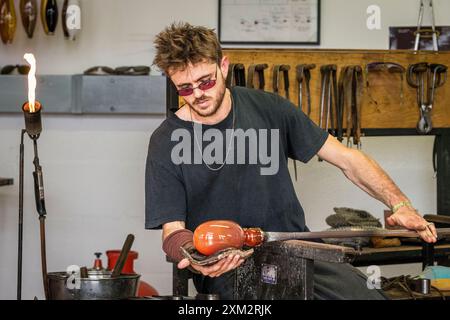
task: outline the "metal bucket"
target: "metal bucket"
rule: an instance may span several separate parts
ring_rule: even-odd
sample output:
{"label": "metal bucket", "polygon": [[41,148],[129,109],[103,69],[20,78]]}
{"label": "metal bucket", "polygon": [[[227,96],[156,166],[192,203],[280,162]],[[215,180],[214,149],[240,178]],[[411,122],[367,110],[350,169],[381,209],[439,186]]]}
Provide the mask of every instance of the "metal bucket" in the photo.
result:
{"label": "metal bucket", "polygon": [[107,271],[88,271],[88,278],[76,278],[64,272],[60,272],[48,273],[48,282],[49,286],[48,299],[51,300],[112,300],[125,299],[136,296],[140,275],[136,274],[125,275],[121,275],[115,278],[111,278],[111,272]]}

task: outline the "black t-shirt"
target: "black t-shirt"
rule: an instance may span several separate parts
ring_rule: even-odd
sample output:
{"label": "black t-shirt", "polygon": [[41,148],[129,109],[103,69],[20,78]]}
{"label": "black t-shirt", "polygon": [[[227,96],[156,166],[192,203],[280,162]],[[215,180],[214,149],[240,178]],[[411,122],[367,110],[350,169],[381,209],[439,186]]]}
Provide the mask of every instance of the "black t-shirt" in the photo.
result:
{"label": "black t-shirt", "polygon": [[[150,229],[160,229],[163,224],[174,221],[185,221],[187,229],[193,230],[200,224],[208,220],[219,219],[233,220],[243,227],[259,227],[266,231],[305,231],[305,223],[304,212],[296,195],[288,169],[288,157],[307,163],[316,154],[326,141],[328,133],[317,126],[300,110],[287,100],[275,94],[241,87],[231,88],[233,109],[224,120],[215,125],[203,125],[202,130],[214,129],[224,132],[223,155],[227,155],[228,141],[225,137],[231,137],[231,128],[243,130],[239,132],[257,133],[257,143],[251,143],[247,139],[244,164],[238,164],[237,158],[240,150],[236,141],[232,146],[232,154],[220,170],[213,171],[203,163],[190,163],[175,164],[172,160],[173,152],[181,140],[171,139],[173,132],[178,129],[190,135],[191,149],[192,153],[212,142],[202,140],[201,132],[197,130],[195,137],[192,122],[182,120],[173,113],[155,130],[150,139],[146,168],[146,209],[145,228]],[[268,150],[268,155],[272,155],[272,163],[268,163],[259,155],[256,162],[250,155],[257,150],[258,155],[265,145]],[[279,144],[278,156],[278,169],[275,174],[276,158],[271,140],[274,136]],[[211,164],[210,168],[219,168],[220,164]]]}

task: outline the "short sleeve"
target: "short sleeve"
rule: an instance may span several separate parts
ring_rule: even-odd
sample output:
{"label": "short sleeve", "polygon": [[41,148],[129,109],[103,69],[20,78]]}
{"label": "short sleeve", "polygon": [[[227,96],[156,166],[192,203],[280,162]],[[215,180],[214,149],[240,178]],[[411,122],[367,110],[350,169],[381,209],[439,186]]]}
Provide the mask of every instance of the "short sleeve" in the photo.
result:
{"label": "short sleeve", "polygon": [[320,149],[324,144],[328,136],[328,132],[322,129],[318,126],[301,110],[288,101],[284,99],[284,121],[286,130],[287,150],[288,157],[305,163],[318,153]]}
{"label": "short sleeve", "polygon": [[145,184],[145,229],[161,229],[163,224],[174,221],[185,221],[186,217],[186,193],[184,185],[176,170],[177,168],[173,163],[163,164],[153,159],[149,153],[146,163]]}

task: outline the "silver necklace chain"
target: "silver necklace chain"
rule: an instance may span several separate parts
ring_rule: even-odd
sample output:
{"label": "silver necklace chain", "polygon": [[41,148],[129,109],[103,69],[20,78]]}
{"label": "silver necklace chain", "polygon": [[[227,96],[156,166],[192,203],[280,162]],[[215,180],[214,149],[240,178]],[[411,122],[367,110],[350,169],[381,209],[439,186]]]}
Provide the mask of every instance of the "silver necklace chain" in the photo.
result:
{"label": "silver necklace chain", "polygon": [[[212,171],[218,171],[222,169],[226,163],[227,160],[230,152],[232,143],[234,138],[235,125],[235,121],[236,117],[235,116],[234,103],[231,91],[230,90],[231,106],[231,111],[233,114],[232,127],[232,131],[229,144],[227,149],[226,156],[223,163],[222,163],[220,167],[216,168],[211,167],[204,161],[202,148],[199,143],[197,138],[196,131],[194,127],[194,122],[192,116],[192,111],[190,105],[189,107],[192,126],[195,140],[200,153],[202,158],[202,163],[204,163],[207,168]],[[225,137],[226,135],[226,129],[225,131]]]}

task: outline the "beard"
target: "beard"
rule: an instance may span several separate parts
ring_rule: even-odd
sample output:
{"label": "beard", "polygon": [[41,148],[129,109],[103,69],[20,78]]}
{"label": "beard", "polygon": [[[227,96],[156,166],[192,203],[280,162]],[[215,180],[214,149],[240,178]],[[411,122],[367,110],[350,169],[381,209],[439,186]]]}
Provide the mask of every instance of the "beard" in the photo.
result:
{"label": "beard", "polygon": [[[201,98],[195,99],[193,103],[186,102],[194,113],[201,117],[209,117],[215,115],[222,104],[225,95],[226,89],[225,85],[221,85],[218,89],[217,93],[215,97],[207,96],[205,93]],[[213,102],[205,110],[198,105],[205,102]]]}

